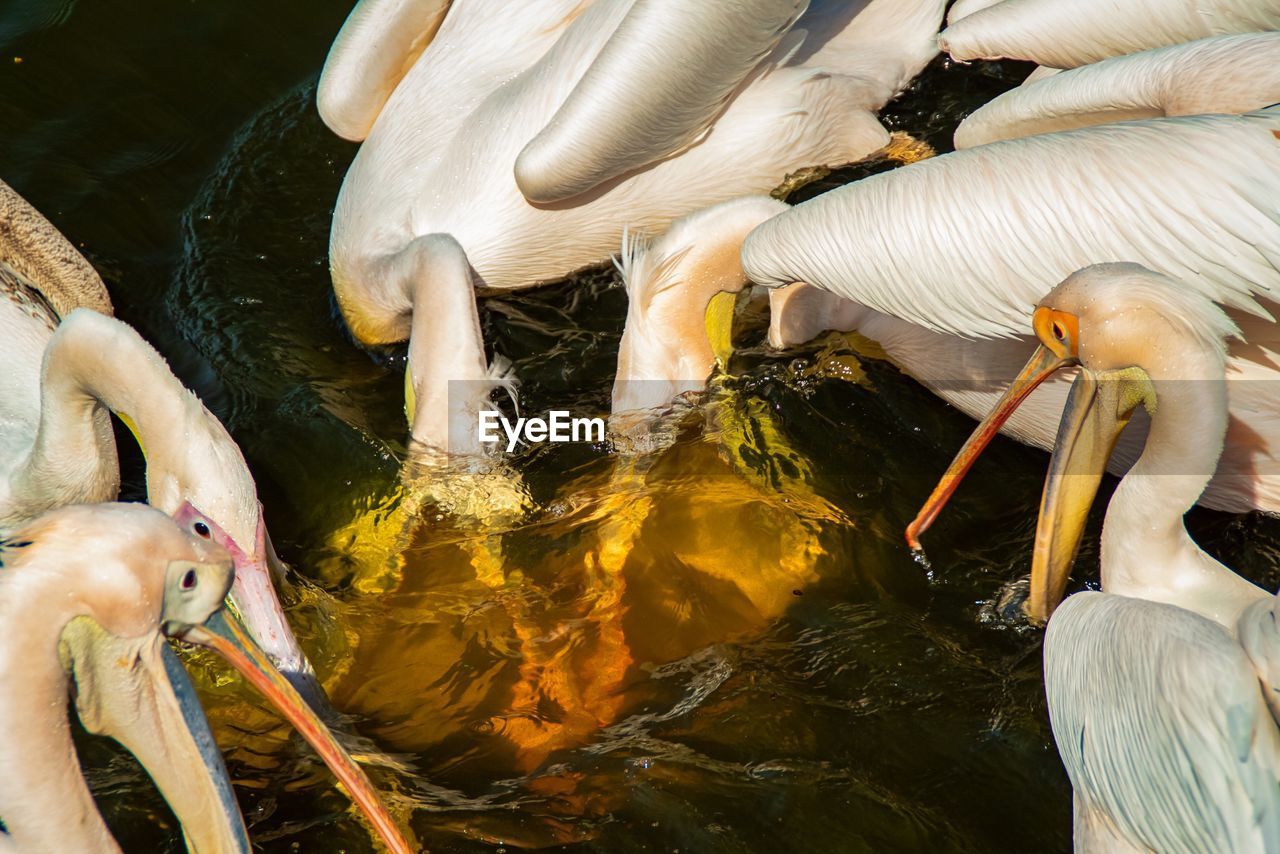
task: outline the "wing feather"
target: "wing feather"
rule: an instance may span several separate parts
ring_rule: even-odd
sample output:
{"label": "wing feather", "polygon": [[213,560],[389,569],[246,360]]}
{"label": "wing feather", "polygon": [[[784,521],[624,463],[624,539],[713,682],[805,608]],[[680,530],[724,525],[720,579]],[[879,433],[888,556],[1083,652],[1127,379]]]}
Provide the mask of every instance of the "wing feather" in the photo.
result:
{"label": "wing feather", "polygon": [[1072,272],[1095,263],[1129,260],[1171,276],[1219,303],[1266,317],[1252,294],[1280,295],[1280,125],[1280,107],[1244,116],[1195,116],[1122,123],[999,142],[934,158],[859,181],[810,200],[762,224],[745,240],[741,260],[751,280],[774,287],[804,281],[876,310],[940,331],[972,337],[1004,337],[1025,333],[1032,308],[1046,292]]}
{"label": "wing feather", "polygon": [[808,0],[637,0],[580,81],[543,130],[523,149],[515,164],[516,181],[528,199],[548,204],[578,195],[610,179],[670,155],[697,141],[745,78],[775,46],[808,5]]}
{"label": "wing feather", "polygon": [[1058,68],[1073,68],[1111,57],[1217,35],[1280,29],[1280,4],[1267,0],[1105,0],[1005,0],[996,4],[974,3],[975,12],[951,16],[951,23],[938,38],[942,49],[958,60],[1014,58]]}
{"label": "wing feather", "polygon": [[1045,679],[1054,736],[1075,791],[1084,828],[1077,827],[1078,838],[1095,824],[1139,850],[1178,852],[1275,850],[1280,844],[1280,734],[1264,701],[1250,659],[1223,627],[1184,609],[1138,599],[1099,593],[1082,593],[1068,598],[1052,618],[1045,639]]}
{"label": "wing feather", "polygon": [[62,317],[78,307],[86,307],[108,316],[114,311],[105,285],[94,268],[53,224],[7,184],[0,180],[0,262],[7,266]]}
{"label": "wing feather", "polygon": [[397,84],[431,41],[448,11],[451,0],[359,0],[338,34],[327,56],[317,90],[317,107],[326,125],[339,137],[359,142],[365,138]]}
{"label": "wing feather", "polygon": [[956,148],[966,148],[994,141],[1112,122],[1173,115],[1250,112],[1280,102],[1280,32],[1215,37],[1115,58],[1049,76],[1006,92],[968,116],[955,131]]}

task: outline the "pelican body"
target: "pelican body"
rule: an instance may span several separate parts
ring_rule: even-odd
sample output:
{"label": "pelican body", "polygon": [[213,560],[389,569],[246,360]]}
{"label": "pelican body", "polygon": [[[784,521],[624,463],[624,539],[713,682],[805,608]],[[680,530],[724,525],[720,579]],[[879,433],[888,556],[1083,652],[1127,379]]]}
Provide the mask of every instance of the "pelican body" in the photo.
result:
{"label": "pelican body", "polygon": [[[1200,503],[1219,509],[1280,511],[1280,473],[1274,383],[1280,334],[1267,312],[1280,279],[1280,107],[1240,116],[1171,117],[1091,127],[981,145],[883,173],[821,195],[765,222],[749,234],[742,247],[742,267],[754,282],[775,287],[801,283],[829,294],[806,293],[803,287],[775,296],[772,341],[782,345],[827,327],[852,328],[879,341],[904,370],[974,418],[988,410],[1032,350],[1019,318],[1060,280],[1082,266],[1105,261],[1134,261],[1176,278],[1180,285],[1226,306],[1244,331],[1244,340],[1232,342],[1228,373],[1232,416],[1224,455]],[[1051,448],[1067,385],[1055,381],[1040,387],[1004,429],[1023,442]],[[1126,441],[1115,461],[1119,470],[1134,459],[1141,443]]]}
{"label": "pelican body", "polygon": [[406,274],[414,239],[437,232],[451,234],[465,250],[479,288],[508,289],[543,284],[609,258],[625,226],[653,234],[678,216],[737,195],[774,190],[789,173],[806,166],[844,164],[861,158],[888,143],[888,135],[870,113],[898,92],[934,54],[933,38],[942,8],[940,2],[864,3],[854,16],[830,2],[813,3],[794,31],[733,97],[698,144],[569,204],[532,205],[516,185],[514,163],[531,136],[545,125],[581,79],[631,8],[628,0],[562,1],[564,18],[548,14],[556,4],[525,4],[520,10],[479,0],[453,4],[438,32],[387,100],[347,175],[335,211],[330,258],[338,299],[355,333],[363,340],[403,340],[404,296],[394,280]]}
{"label": "pelican body", "polygon": [[[1033,318],[1040,345],[1013,386],[967,443],[909,530],[911,541],[926,529],[998,426],[1036,384],[1064,366],[1080,366],[1063,414],[1040,509],[1027,610],[1034,621],[1050,620],[1044,644],[1044,673],[1053,733],[1075,791],[1075,849],[1082,851],[1271,851],[1280,849],[1280,729],[1274,716],[1280,646],[1275,597],[1243,579],[1200,549],[1187,534],[1182,518],[1208,483],[1221,451],[1228,419],[1226,338],[1240,331],[1222,311],[1188,287],[1134,264],[1105,264],[1081,270],[1042,299]],[[1151,425],[1141,456],[1117,486],[1106,512],[1101,544],[1102,592],[1078,593],[1059,606],[1107,456],[1136,409],[1150,412]]]}
{"label": "pelican body", "polygon": [[188,678],[167,642],[165,634],[214,647],[263,692],[313,744],[360,804],[392,850],[409,851],[364,774],[256,647],[220,611],[232,584],[233,564],[227,552],[213,541],[216,525],[186,504],[178,510],[176,520],[143,505],[96,504],[61,507],[23,526],[0,543],[0,627],[7,639],[0,647],[0,681],[7,689],[0,703],[0,823],[0,852],[119,851],[93,801],[78,766],[65,711],[69,692],[87,730],[112,736],[132,751],[155,781],[181,823],[189,849],[196,852],[248,852],[251,848],[226,770]]}
{"label": "pelican body", "polygon": [[[626,227],[654,234],[685,213],[746,193],[770,192],[801,167],[855,162],[890,141],[872,112],[898,93],[937,51],[934,38],[942,13],[942,0],[813,2],[791,26],[799,4],[755,0],[748,15],[731,26],[747,40],[727,52],[728,65],[708,77],[703,93],[676,85],[670,106],[678,115],[667,128],[661,121],[664,93],[689,74],[682,61],[719,62],[706,40],[722,40],[727,3],[674,4],[640,0],[559,0],[514,6],[498,0],[461,0],[450,5],[441,23],[376,111],[359,106],[377,101],[388,80],[372,85],[358,71],[382,66],[357,60],[375,49],[373,19],[390,4],[362,4],[354,14],[362,24],[340,34],[320,84],[320,109],[332,127],[360,133],[369,114],[376,112],[339,195],[331,234],[330,261],[337,301],[354,336],[367,344],[410,340],[410,386],[432,371],[456,380],[480,380],[480,366],[456,359],[446,343],[420,339],[416,317],[450,308],[457,281],[486,292],[536,286],[609,259]],[[680,36],[673,21],[696,27]],[[654,43],[670,46],[671,53],[649,51]],[[618,136],[619,127],[646,129]]]}

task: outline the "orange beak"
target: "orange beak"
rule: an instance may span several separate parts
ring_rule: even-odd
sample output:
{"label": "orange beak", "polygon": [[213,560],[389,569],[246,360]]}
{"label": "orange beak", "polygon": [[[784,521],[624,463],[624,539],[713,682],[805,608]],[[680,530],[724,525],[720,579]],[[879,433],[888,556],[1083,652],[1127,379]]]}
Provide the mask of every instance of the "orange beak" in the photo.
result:
{"label": "orange beak", "polygon": [[1017,408],[1038,386],[1058,370],[1079,363],[1077,358],[1057,354],[1045,345],[1041,344],[997,404],[972,433],[906,531],[906,540],[911,549],[920,550],[919,537],[930,527],[979,456]]}
{"label": "orange beak", "polygon": [[192,626],[180,635],[180,639],[212,649],[224,658],[252,684],[298,731],[312,746],[352,796],[389,849],[397,854],[410,854],[413,850],[405,840],[369,779],[293,687],[271,663],[268,657],[247,635],[235,619],[221,609],[201,625]]}

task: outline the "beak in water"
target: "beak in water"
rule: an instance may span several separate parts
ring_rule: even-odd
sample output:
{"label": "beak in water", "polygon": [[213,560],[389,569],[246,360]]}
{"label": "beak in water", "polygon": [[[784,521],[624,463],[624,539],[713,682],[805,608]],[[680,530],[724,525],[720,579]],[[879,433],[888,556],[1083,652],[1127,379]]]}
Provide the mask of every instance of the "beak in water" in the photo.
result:
{"label": "beak in water", "polygon": [[997,404],[978,426],[957,455],[915,518],[907,528],[906,539],[911,550],[921,550],[919,538],[932,524],[979,456],[1017,408],[1040,384],[1060,369],[1075,364],[1075,359],[1055,352],[1041,344]]}
{"label": "beak in water", "polygon": [[732,344],[733,322],[739,293],[722,291],[712,296],[705,313],[704,320],[708,341],[722,371],[727,371],[732,352]]}
{"label": "beak in water", "polygon": [[283,612],[273,579],[278,563],[273,567],[274,550],[270,548],[263,521],[259,518],[252,555],[246,552],[214,522],[189,503],[185,502],[173,516],[180,526],[224,547],[233,559],[235,571],[230,597],[230,604],[275,665],[314,709],[323,714],[331,713],[327,699]]}
{"label": "beak in water", "polygon": [[186,641],[210,648],[223,657],[268,699],[314,748],[355,800],[389,849],[394,852],[409,852],[413,850],[405,840],[370,781],[294,688],[274,667],[266,655],[244,632],[233,617],[220,610],[202,624],[186,628],[175,635]]}
{"label": "beak in water", "polygon": [[1062,417],[1042,497],[1035,541],[1027,613],[1033,622],[1044,624],[1062,599],[1093,501],[1118,438],[1139,402],[1153,410],[1155,404],[1154,389],[1148,376],[1137,367],[1115,371],[1095,372],[1083,367],[1071,389]]}
{"label": "beak in water", "polygon": [[143,639],[112,637],[89,618],[80,618],[69,624],[61,639],[69,655],[76,687],[75,700],[79,716],[88,731],[110,736],[130,750],[149,773],[182,826],[189,850],[196,852],[248,852],[252,849],[221,754],[187,674],[166,640],[157,633]]}

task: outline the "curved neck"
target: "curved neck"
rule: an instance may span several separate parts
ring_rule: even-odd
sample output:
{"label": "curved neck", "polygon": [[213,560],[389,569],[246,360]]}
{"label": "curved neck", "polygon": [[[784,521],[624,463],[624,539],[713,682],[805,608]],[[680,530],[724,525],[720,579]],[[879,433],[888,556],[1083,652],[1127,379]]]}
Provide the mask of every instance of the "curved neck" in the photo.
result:
{"label": "curved neck", "polygon": [[484,449],[478,441],[479,411],[489,408],[489,396],[495,384],[487,365],[470,265],[461,246],[451,236],[435,234],[417,238],[401,254],[399,267],[394,273],[412,307],[409,336],[407,389],[413,439],[426,446],[451,453],[478,454]]}
{"label": "curved neck", "polygon": [[1194,611],[1233,630],[1242,608],[1267,594],[1208,555],[1189,536],[1182,517],[1196,503],[1215,471],[1222,451],[1228,416],[1227,388],[1220,358],[1189,348],[1173,364],[1165,363],[1163,371],[1148,371],[1156,390],[1157,405],[1143,453],[1114,492],[1106,514],[1102,537],[1102,585],[1106,592],[1164,602]]}
{"label": "curved neck", "polygon": [[703,389],[718,357],[709,334],[724,336],[719,346],[726,346],[731,327],[733,300],[728,298],[716,304],[715,318],[710,318],[714,330],[708,328],[708,311],[719,294],[736,294],[749,284],[740,256],[744,239],[758,224],[788,208],[772,198],[748,196],[701,210],[674,223],[666,233],[647,246],[626,242],[618,265],[627,288],[628,312],[621,341],[612,398],[614,412],[648,409],[668,405],[677,394]]}
{"label": "curved neck", "polygon": [[183,437],[192,408],[202,411],[192,396],[173,375],[164,361],[134,330],[120,322],[87,310],[76,310],[58,328],[47,347],[42,370],[40,422],[28,459],[14,471],[14,493],[38,497],[36,511],[63,504],[110,500],[118,493],[118,471],[110,425],[99,415],[102,405],[121,416],[135,432],[144,451],[153,459],[181,451],[167,446]]}
{"label": "curved neck", "polygon": [[46,851],[119,851],[82,777],[67,718],[68,682],[59,654],[59,641],[65,625],[76,616],[74,600],[67,598],[64,579],[29,568],[21,571],[20,564],[33,562],[34,555],[23,555],[0,575],[0,626],[7,627],[5,642],[0,645],[0,685],[7,685],[0,707],[0,818],[17,850]]}

